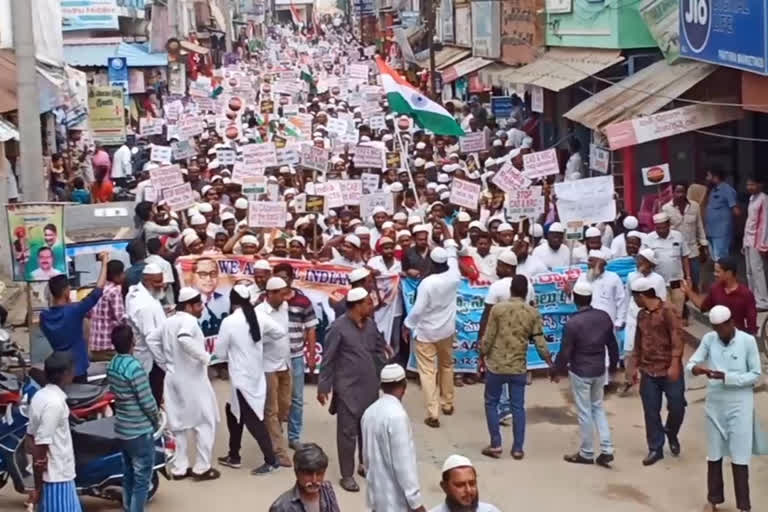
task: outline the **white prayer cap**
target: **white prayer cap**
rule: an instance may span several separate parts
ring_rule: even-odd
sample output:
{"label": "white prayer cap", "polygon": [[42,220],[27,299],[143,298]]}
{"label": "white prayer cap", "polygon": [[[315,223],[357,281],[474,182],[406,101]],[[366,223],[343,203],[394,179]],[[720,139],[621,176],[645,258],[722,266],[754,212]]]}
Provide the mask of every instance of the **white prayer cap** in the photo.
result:
{"label": "white prayer cap", "polygon": [[259,259],[254,262],[253,269],[256,270],[262,270],[271,271],[271,267],[268,261],[263,259]]}
{"label": "white prayer cap", "polygon": [[623,221],[623,227],[628,230],[633,230],[637,228],[639,224],[638,220],[636,217],[632,216],[627,216]]}
{"label": "white prayer cap", "polygon": [[382,223],[382,229],[390,229],[394,227],[394,223],[391,221],[384,221],[386,222]]}
{"label": "white prayer cap", "polygon": [[558,222],[554,222],[556,223],[551,224],[549,228],[549,232],[552,233],[562,233],[566,232],[562,224]]}
{"label": "white prayer cap", "polygon": [[222,223],[228,220],[236,220],[236,219],[233,213],[229,212],[224,212],[221,216],[221,221]]}
{"label": "white prayer cap", "polygon": [[492,144],[495,147],[501,147],[503,144],[503,142],[499,139],[495,139]]}
{"label": "white prayer cap", "polygon": [[461,455],[453,454],[446,458],[442,467],[442,473],[449,471],[456,468],[467,467],[474,467],[470,459]]}
{"label": "white prayer cap", "polygon": [[384,136],[383,134],[382,140],[383,142],[387,142],[392,140],[393,138],[394,137],[390,134],[385,134]]}
{"label": "white prayer cap", "polygon": [[659,224],[667,222],[670,220],[670,219],[667,213],[662,212],[654,215],[653,216],[653,220],[654,224]]}
{"label": "white prayer cap", "polygon": [[427,182],[426,188],[429,190],[436,190],[438,185],[437,183],[433,182],[429,182],[428,184]]}
{"label": "white prayer cap", "polygon": [[535,223],[529,228],[529,234],[530,236],[535,238],[539,238],[543,237],[543,227],[541,224]]}
{"label": "white prayer cap", "polygon": [[259,245],[259,241],[257,237],[249,234],[244,236],[240,239],[240,244],[243,245]]}
{"label": "white prayer cap", "polygon": [[600,259],[607,262],[607,258],[603,251],[598,249],[593,249],[588,252],[588,258],[593,258]]}
{"label": "white prayer cap", "polygon": [[422,158],[416,158],[414,162],[414,166],[418,168],[418,167],[422,167],[425,165],[426,161]]}
{"label": "white prayer cap", "polygon": [[426,149],[426,145],[424,142],[420,142],[416,144],[416,149],[418,150],[422,150]]}
{"label": "white prayer cap", "polygon": [[151,263],[146,265],[145,264],[144,270],[143,268],[142,274],[147,275],[151,275],[162,274],[162,270],[157,264]]}
{"label": "white prayer cap", "polygon": [[187,213],[188,217],[192,217],[194,215],[199,213],[197,206],[194,206],[187,209]]}
{"label": "white prayer cap", "polygon": [[414,235],[418,233],[423,232],[429,233],[430,229],[429,225],[425,224],[418,224],[412,230]]}
{"label": "white prayer cap", "polygon": [[593,291],[591,284],[585,281],[577,281],[573,289],[573,293],[577,295],[584,296],[591,296]]}
{"label": "white prayer cap", "polygon": [[213,206],[207,202],[203,202],[198,205],[198,211],[201,213],[212,213],[213,211]]}
{"label": "white prayer cap", "polygon": [[585,237],[586,238],[600,237],[602,235],[601,234],[598,228],[594,227],[590,227],[586,230]]}
{"label": "white prayer cap", "polygon": [[183,303],[191,301],[196,298],[200,297],[200,292],[194,288],[190,287],[184,287],[179,291],[178,302]]}
{"label": "white prayer cap", "polygon": [[370,235],[370,230],[366,227],[361,225],[356,227],[353,234],[359,237],[360,236]]}
{"label": "white prayer cap", "polygon": [[458,153],[452,153],[447,157],[450,159],[460,159]]}
{"label": "white prayer cap", "polygon": [[516,254],[512,249],[506,249],[498,256],[498,260],[508,265],[513,266],[517,266],[518,262]]}
{"label": "white prayer cap", "polygon": [[241,197],[236,200],[234,206],[237,209],[247,209],[248,207],[248,200],[245,198]]}
{"label": "white prayer cap", "polygon": [[457,222],[470,222],[471,220],[471,216],[466,212],[462,212],[464,211],[458,213],[457,218],[456,217]]}
{"label": "white prayer cap", "polygon": [[439,194],[441,195],[439,196],[441,201],[448,201],[450,198],[450,192],[446,190]]}
{"label": "white prayer cap", "polygon": [[396,236],[398,240],[403,237],[410,237],[412,236],[410,231],[406,230],[401,230],[396,233]]}
{"label": "white prayer cap", "polygon": [[420,217],[416,215],[417,216],[412,216],[408,217],[407,223],[409,226],[414,224],[418,224],[421,222],[421,218]]}
{"label": "white prayer cap", "polygon": [[306,246],[306,241],[304,237],[302,236],[294,236],[289,240],[289,244],[294,242],[298,243],[304,247]]}
{"label": "white prayer cap", "polygon": [[448,252],[444,248],[440,247],[434,247],[430,253],[430,257],[433,262],[439,264],[446,263],[448,258]]}
{"label": "white prayer cap", "polygon": [[438,183],[450,183],[451,181],[451,177],[447,174],[443,173],[439,173],[437,177]]}
{"label": "white prayer cap", "polygon": [[405,370],[398,364],[388,364],[381,370],[380,379],[381,383],[387,383],[400,382],[406,378]]}
{"label": "white prayer cap", "polygon": [[210,185],[206,185],[202,187],[200,193],[201,191],[201,196],[203,196],[204,197],[207,193],[208,191],[212,190],[212,186]]}
{"label": "white prayer cap", "polygon": [[354,218],[352,219],[351,219],[349,223],[349,227],[352,228],[352,227],[362,223],[360,219]]}
{"label": "white prayer cap", "polygon": [[190,225],[194,226],[198,225],[202,225],[207,223],[206,218],[199,214],[196,214],[191,217],[190,221]]}
{"label": "white prayer cap", "polygon": [[361,242],[358,236],[357,236],[353,234],[350,234],[345,237],[344,241],[354,246],[359,249],[361,248]]}
{"label": "white prayer cap", "polygon": [[634,231],[630,231],[627,233],[625,238],[629,238],[633,237],[635,238],[642,239],[643,236],[641,232],[636,231],[632,230]]}
{"label": "white prayer cap", "polygon": [[499,232],[506,231],[514,231],[514,229],[512,225],[506,222],[502,222],[497,228],[498,233]]}
{"label": "white prayer cap", "polygon": [[533,144],[533,139],[529,136],[524,138],[521,144],[521,148],[531,148]]}
{"label": "white prayer cap", "polygon": [[487,167],[491,166],[496,165],[496,160],[490,157],[486,159],[484,163],[484,166]]}
{"label": "white prayer cap", "polygon": [[243,299],[249,300],[250,298],[250,291],[248,286],[244,284],[238,284],[233,287],[234,292]]}
{"label": "white prayer cap", "polygon": [[387,213],[386,209],[382,206],[377,206],[373,209],[372,216],[374,216],[380,213]]}
{"label": "white prayer cap", "polygon": [[483,232],[486,232],[487,230],[483,223],[478,220],[476,220],[469,223],[469,229],[476,228]]}
{"label": "white prayer cap", "polygon": [[282,174],[289,174],[290,172],[290,168],[287,166],[283,166],[279,168],[279,173]]}
{"label": "white prayer cap", "polygon": [[368,296],[368,291],[361,287],[357,287],[352,289],[347,293],[346,300],[349,302],[357,302],[362,300]]}
{"label": "white prayer cap", "polygon": [[398,182],[394,182],[396,183],[392,183],[389,187],[390,192],[402,192],[404,189],[402,183]]}
{"label": "white prayer cap", "polygon": [[712,308],[709,313],[709,320],[712,325],[719,325],[724,323],[731,319],[731,312],[729,308],[721,305],[717,305]]}
{"label": "white prayer cap", "polygon": [[630,283],[630,288],[632,292],[644,292],[652,289],[653,285],[649,278],[641,277],[634,280]]}
{"label": "white prayer cap", "polygon": [[654,250],[650,248],[645,248],[641,250],[640,250],[638,254],[644,258],[650,263],[654,265],[657,263]]}
{"label": "white prayer cap", "polygon": [[393,216],[393,220],[402,222],[403,221],[407,221],[408,218],[406,213],[401,211],[396,213]]}
{"label": "white prayer cap", "polygon": [[436,167],[436,164],[432,161],[430,161],[425,164],[425,169],[430,169]]}
{"label": "white prayer cap", "polygon": [[394,242],[391,237],[383,236],[385,237],[381,237],[378,241],[378,244],[382,246],[386,244],[394,244]]}
{"label": "white prayer cap", "polygon": [[350,272],[348,276],[350,283],[355,283],[362,280],[366,278],[370,275],[370,271],[364,267],[359,267],[361,268],[356,268]]}
{"label": "white prayer cap", "polygon": [[278,277],[271,277],[267,282],[266,287],[266,291],[272,291],[279,290],[287,287],[287,283],[282,278]]}
{"label": "white prayer cap", "polygon": [[188,247],[190,246],[197,241],[201,241],[196,233],[192,232],[193,233],[188,233],[183,236],[183,243]]}

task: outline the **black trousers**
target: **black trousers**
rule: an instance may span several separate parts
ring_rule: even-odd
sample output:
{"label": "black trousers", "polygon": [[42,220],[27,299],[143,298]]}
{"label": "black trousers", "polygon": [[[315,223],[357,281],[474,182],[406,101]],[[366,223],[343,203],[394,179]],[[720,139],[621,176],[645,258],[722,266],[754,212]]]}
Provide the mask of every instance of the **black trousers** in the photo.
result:
{"label": "black trousers", "polygon": [[152,394],[159,408],[162,405],[163,401],[165,371],[154,362],[148,377]]}
{"label": "black trousers", "polygon": [[336,405],[337,423],[337,447],[341,476],[345,478],[353,476],[355,467],[355,447],[357,443],[358,457],[359,464],[363,464],[362,443],[361,416],[356,415],[344,404],[342,400],[338,400]]}
{"label": "black trousers", "polygon": [[[733,476],[736,500],[738,510],[743,511],[747,511],[751,510],[749,487],[748,466],[744,465],[731,464]],[[724,503],[724,488],[722,468],[722,459],[715,461],[708,461],[708,472],[707,476],[708,492],[707,498],[709,503],[716,505]]]}
{"label": "black trousers", "polygon": [[257,442],[264,455],[265,462],[273,466],[277,464],[275,453],[267,430],[262,420],[261,421],[239,391],[237,391],[237,395],[240,411],[240,421],[235,417],[231,410],[231,406],[228,402],[225,409],[229,436],[229,457],[239,459],[242,441],[243,427],[245,426]]}

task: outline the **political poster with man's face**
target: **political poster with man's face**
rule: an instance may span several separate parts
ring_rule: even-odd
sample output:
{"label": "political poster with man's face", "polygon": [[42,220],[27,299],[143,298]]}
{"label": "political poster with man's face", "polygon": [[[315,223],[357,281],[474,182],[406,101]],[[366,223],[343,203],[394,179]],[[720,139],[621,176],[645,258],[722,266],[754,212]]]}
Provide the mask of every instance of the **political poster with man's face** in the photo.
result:
{"label": "political poster with man's face", "polygon": [[67,273],[67,266],[64,239],[63,205],[51,203],[24,203],[22,204],[7,204],[6,208],[8,220],[9,236],[14,281],[47,281],[53,276]]}

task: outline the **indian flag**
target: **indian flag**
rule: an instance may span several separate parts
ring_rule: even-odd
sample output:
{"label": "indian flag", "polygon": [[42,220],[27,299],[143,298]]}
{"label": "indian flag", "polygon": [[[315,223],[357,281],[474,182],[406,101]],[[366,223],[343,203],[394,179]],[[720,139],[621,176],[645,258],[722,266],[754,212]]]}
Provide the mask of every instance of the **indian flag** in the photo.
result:
{"label": "indian flag", "polygon": [[386,93],[389,107],[398,114],[405,114],[411,116],[422,129],[429,130],[437,135],[463,136],[464,132],[454,118],[440,105],[429,99],[400,76],[387,65],[382,58],[377,56],[376,60],[381,77],[382,83]]}

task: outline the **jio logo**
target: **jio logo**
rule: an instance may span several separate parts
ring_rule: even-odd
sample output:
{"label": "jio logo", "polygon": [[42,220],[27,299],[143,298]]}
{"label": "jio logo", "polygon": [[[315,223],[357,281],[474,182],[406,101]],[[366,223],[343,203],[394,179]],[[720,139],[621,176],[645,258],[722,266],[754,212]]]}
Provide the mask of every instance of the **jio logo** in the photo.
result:
{"label": "jio logo", "polygon": [[706,47],[711,29],[712,12],[711,5],[711,0],[680,0],[680,13],[682,21],[682,27],[687,44],[691,51],[695,53],[699,53]]}

